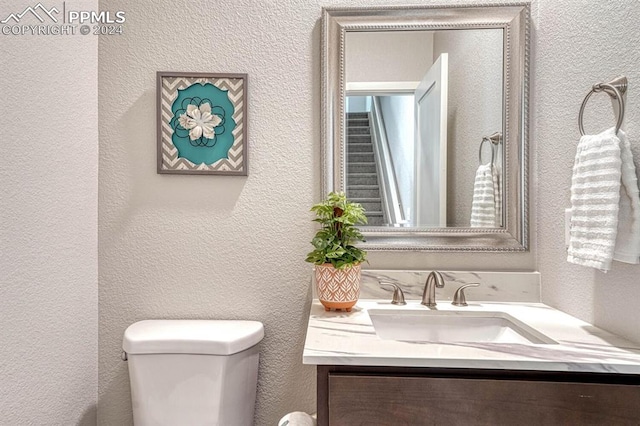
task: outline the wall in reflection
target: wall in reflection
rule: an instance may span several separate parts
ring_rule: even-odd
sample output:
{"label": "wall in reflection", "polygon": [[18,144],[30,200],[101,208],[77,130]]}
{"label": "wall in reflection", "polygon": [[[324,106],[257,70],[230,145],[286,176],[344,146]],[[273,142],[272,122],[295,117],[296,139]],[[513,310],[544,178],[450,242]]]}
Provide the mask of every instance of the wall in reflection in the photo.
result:
{"label": "wall in reflection", "polygon": [[[448,137],[449,141],[448,164],[448,184],[447,225],[453,227],[468,227],[470,222],[474,180],[479,163],[478,150],[483,137],[502,130],[502,117],[503,35],[502,30],[469,30],[467,31],[438,31],[434,37],[434,57],[444,52],[449,52],[449,82]],[[489,162],[491,157],[490,144],[484,144],[483,153],[483,162]],[[501,147],[495,160],[496,168],[502,169]]]}
{"label": "wall in reflection", "polygon": [[429,68],[433,62],[433,46],[434,32],[428,31],[382,31],[378,32],[350,32],[346,34],[345,55],[345,70],[347,82],[391,82],[406,81],[415,82],[420,80],[422,76]]}
{"label": "wall in reflection", "polygon": [[412,190],[415,186],[415,167],[414,156],[415,146],[414,118],[415,112],[413,95],[408,95],[383,96],[379,97],[382,115],[385,122],[385,127],[396,178],[400,200],[400,207],[406,221],[410,223],[411,215],[412,199],[413,195]]}

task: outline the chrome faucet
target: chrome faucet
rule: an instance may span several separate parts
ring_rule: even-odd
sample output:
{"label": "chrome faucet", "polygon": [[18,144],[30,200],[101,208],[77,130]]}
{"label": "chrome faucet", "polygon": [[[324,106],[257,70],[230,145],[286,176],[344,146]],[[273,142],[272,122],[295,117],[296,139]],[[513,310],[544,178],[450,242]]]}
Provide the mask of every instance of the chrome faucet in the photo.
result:
{"label": "chrome faucet", "polygon": [[432,271],[428,276],[425,285],[421,304],[426,306],[430,308],[436,307],[435,292],[435,288],[443,288],[445,284],[444,278],[442,276],[438,271]]}

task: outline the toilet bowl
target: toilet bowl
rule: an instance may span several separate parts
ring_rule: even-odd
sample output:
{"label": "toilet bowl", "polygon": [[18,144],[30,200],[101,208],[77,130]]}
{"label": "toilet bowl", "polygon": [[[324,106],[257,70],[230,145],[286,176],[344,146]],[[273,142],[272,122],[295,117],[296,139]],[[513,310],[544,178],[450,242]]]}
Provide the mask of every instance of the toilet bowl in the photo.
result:
{"label": "toilet bowl", "polygon": [[123,348],[128,362],[134,422],[135,426],[186,426],[191,425],[206,426],[249,426],[253,424],[259,356],[258,344],[264,336],[263,324],[255,321],[191,320],[146,320],[130,325],[124,333]]}

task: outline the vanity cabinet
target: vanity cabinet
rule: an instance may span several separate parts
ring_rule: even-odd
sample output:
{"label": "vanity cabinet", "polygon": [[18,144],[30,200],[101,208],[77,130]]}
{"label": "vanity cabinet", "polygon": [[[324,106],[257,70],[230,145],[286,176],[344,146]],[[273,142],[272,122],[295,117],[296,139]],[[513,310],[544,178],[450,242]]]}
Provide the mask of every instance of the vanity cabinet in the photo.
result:
{"label": "vanity cabinet", "polygon": [[318,426],[393,425],[626,425],[640,425],[640,376],[615,374],[464,369],[333,366],[317,365],[318,405]]}

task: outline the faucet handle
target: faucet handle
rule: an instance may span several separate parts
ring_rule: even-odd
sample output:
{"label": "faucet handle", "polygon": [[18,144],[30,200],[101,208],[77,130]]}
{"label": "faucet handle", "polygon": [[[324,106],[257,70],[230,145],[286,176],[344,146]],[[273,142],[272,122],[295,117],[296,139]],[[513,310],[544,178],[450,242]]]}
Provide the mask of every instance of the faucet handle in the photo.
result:
{"label": "faucet handle", "polygon": [[478,287],[481,285],[478,283],[471,283],[462,286],[457,289],[455,293],[453,298],[452,305],[457,306],[466,306],[469,304],[467,304],[465,295],[464,290],[469,287]]}
{"label": "faucet handle", "polygon": [[391,282],[383,281],[379,281],[379,285],[384,286],[389,286],[393,287],[394,291],[393,293],[392,302],[391,303],[395,305],[406,305],[404,294],[401,288],[396,284]]}

